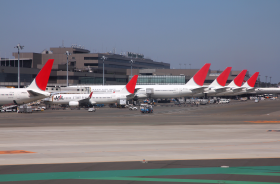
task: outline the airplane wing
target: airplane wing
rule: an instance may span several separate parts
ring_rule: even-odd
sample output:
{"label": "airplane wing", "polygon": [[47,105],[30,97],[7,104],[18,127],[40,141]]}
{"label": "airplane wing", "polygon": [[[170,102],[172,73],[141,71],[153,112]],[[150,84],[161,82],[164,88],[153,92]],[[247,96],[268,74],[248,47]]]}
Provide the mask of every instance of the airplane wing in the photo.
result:
{"label": "airplane wing", "polygon": [[252,88],[246,88],[246,92],[255,92],[255,88],[254,87]]}
{"label": "airplane wing", "polygon": [[83,99],[79,100],[79,104],[85,104],[92,103],[90,99],[88,98]]}
{"label": "airplane wing", "polygon": [[93,92],[91,92],[89,96],[88,97],[88,98],[83,99],[79,100],[79,103],[82,104],[82,103],[89,104],[89,103],[92,104],[96,104],[96,102],[95,101],[91,99]]}
{"label": "airplane wing", "polygon": [[18,105],[14,104],[10,104],[6,106],[2,106],[3,109],[8,109],[9,108],[16,107]]}

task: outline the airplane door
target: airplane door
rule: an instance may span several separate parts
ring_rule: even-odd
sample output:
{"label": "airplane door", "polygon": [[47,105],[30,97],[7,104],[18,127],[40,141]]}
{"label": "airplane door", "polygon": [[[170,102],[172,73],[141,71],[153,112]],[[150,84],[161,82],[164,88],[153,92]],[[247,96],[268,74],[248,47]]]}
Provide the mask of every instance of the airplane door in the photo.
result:
{"label": "airplane door", "polygon": [[183,88],[179,88],[179,94],[182,94],[183,92]]}
{"label": "airplane door", "polygon": [[16,96],[16,100],[20,100],[21,98],[21,92],[15,92]]}

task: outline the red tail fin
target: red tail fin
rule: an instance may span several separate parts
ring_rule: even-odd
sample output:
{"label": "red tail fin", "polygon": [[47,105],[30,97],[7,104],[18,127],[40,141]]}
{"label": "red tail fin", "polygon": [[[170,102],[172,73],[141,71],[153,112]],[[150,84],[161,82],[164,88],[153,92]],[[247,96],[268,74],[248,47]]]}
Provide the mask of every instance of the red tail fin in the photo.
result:
{"label": "red tail fin", "polygon": [[237,86],[241,87],[242,84],[245,76],[247,72],[247,70],[243,70],[237,75],[239,76],[235,77],[234,81]]}
{"label": "red tail fin", "polygon": [[55,59],[49,59],[47,62],[38,74],[35,79],[36,83],[38,87],[39,88],[44,91],[45,91],[49,78],[51,71],[54,60]]}
{"label": "red tail fin", "polygon": [[259,72],[255,72],[247,81],[247,83],[250,87],[254,87],[258,76],[259,74]]}
{"label": "red tail fin", "polygon": [[208,72],[211,64],[210,63],[206,63],[193,77],[193,78],[196,83],[197,84],[201,86],[203,85]]}
{"label": "red tail fin", "polygon": [[217,78],[218,85],[219,83],[221,86],[225,86],[226,83],[229,76],[230,72],[232,68],[233,67],[227,67]]}
{"label": "red tail fin", "polygon": [[134,75],[131,80],[127,83],[126,88],[129,93],[134,93],[136,84],[137,83],[138,75]]}

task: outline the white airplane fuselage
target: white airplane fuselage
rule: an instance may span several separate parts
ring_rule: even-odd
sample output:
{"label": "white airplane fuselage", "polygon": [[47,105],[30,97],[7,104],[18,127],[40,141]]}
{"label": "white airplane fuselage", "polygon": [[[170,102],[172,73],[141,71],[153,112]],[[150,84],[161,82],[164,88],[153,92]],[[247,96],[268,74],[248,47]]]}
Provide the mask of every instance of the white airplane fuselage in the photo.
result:
{"label": "white airplane fuselage", "polygon": [[[19,105],[27,103],[38,100],[44,98],[44,96],[33,96],[29,94],[26,88],[0,88],[0,105],[13,104],[17,104]],[[47,97],[46,95],[45,97]]]}
{"label": "white airplane fuselage", "polygon": [[276,93],[280,93],[280,88],[255,88],[255,91],[254,91],[249,94],[264,94],[273,93],[271,94]]}
{"label": "white airplane fuselage", "polygon": [[[49,98],[44,99],[45,102],[51,104],[62,104],[69,105],[70,102],[76,102],[87,99],[89,96],[89,94],[61,94],[59,95],[54,95]],[[105,94],[95,94],[90,98],[88,102],[94,104],[110,104],[117,103],[118,99],[125,98],[126,100],[126,95],[120,94],[111,93],[107,93]]]}
{"label": "white airplane fuselage", "polygon": [[[92,104],[108,104],[117,103],[118,99],[124,99],[129,100],[136,96],[138,99],[151,97],[152,98],[172,98],[181,97],[189,95],[191,96],[195,94],[184,85],[161,85],[163,86],[157,85],[139,85],[135,87],[139,89],[135,94],[130,96],[130,98],[127,98],[126,95],[118,94],[125,86],[118,85],[112,86],[90,86],[93,93],[91,99],[90,99]],[[54,95],[51,97],[44,100],[46,103],[53,104],[61,104],[70,105],[70,103],[74,104],[74,103],[88,98],[90,94],[60,94],[58,95]],[[148,93],[151,88],[153,89],[153,94],[152,92],[150,96]]]}
{"label": "white airplane fuselage", "polygon": [[[191,90],[193,86],[181,85],[136,85],[136,89],[138,89],[138,90],[135,94],[136,97],[141,98],[145,98],[149,97],[154,98],[175,98],[179,97],[192,96],[196,93]],[[113,85],[109,86],[89,86],[87,87],[91,87],[91,91],[94,94],[109,93],[118,92],[125,86],[119,85]]]}

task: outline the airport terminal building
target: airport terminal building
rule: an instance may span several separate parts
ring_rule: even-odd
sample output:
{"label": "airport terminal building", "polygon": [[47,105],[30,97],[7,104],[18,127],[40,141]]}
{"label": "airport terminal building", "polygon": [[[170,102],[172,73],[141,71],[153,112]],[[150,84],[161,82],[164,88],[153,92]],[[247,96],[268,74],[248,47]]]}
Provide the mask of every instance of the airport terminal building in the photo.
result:
{"label": "airport terminal building", "polygon": [[[49,81],[48,86],[66,86],[67,72],[67,59],[66,50],[72,55],[68,55],[68,75],[69,85],[85,85],[92,84],[101,85],[103,82],[103,61],[104,63],[104,71],[105,85],[122,85],[127,83],[131,75],[139,74],[138,84],[160,84],[185,84],[199,69],[170,69],[170,63],[157,62],[144,57],[144,55],[130,52],[122,53],[118,54],[109,52],[105,53],[90,53],[90,51],[84,48],[73,45],[70,47],[52,47],[48,50],[44,50],[42,53],[24,52],[20,53],[20,69],[21,87],[28,86],[47,61],[49,59],[54,59],[54,64]],[[18,62],[18,52],[13,53],[14,59],[1,58],[0,67],[0,86],[17,86]],[[209,73],[206,78],[205,85],[209,84],[223,71],[209,70]],[[240,71],[231,71],[229,78],[227,82],[228,83],[236,77]],[[249,72],[247,72],[245,79],[246,80],[250,77]]]}

